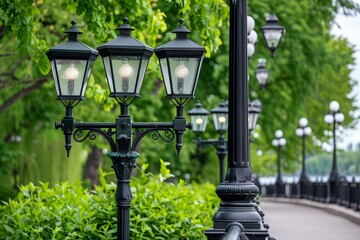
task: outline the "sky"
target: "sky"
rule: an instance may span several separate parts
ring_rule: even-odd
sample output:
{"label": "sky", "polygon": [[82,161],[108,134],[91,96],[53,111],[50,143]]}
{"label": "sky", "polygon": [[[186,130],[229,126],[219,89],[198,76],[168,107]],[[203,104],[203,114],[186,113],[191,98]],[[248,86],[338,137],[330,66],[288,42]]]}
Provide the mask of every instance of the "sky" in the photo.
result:
{"label": "sky", "polygon": [[[351,76],[358,84],[357,86],[353,88],[351,95],[356,97],[356,106],[360,107],[360,33],[359,29],[360,21],[360,16],[350,16],[338,15],[335,20],[339,26],[333,26],[332,33],[337,36],[341,36],[347,39],[351,44],[355,45],[355,66],[353,66],[353,70]],[[360,121],[355,129],[343,130],[338,140],[338,148],[346,149],[348,145],[352,143],[354,146],[360,142]],[[360,112],[356,112],[353,116],[360,116]],[[360,3],[360,0],[354,1]]]}

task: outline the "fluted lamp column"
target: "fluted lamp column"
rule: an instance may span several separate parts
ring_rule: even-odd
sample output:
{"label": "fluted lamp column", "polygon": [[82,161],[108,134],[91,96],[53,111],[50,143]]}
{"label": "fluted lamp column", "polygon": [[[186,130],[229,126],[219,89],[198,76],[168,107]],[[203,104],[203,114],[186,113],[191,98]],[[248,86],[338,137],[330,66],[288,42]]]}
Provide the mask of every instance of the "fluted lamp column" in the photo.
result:
{"label": "fluted lamp column", "polygon": [[308,193],[307,185],[309,181],[309,180],[308,176],[306,172],[306,166],[305,162],[306,158],[306,137],[310,135],[311,135],[312,130],[311,129],[308,125],[308,120],[304,117],[299,120],[299,126],[296,130],[295,132],[297,136],[302,138],[302,167],[298,185],[299,187],[299,191],[300,198],[306,198],[306,197]]}
{"label": "fluted lamp column", "polygon": [[281,167],[281,152],[282,148],[286,145],[286,140],[287,139],[283,138],[283,134],[282,130],[276,130],[275,134],[275,138],[272,141],[272,145],[277,148],[277,177],[275,182],[276,190],[276,197],[279,197],[283,195],[284,193],[284,184],[282,180]]}

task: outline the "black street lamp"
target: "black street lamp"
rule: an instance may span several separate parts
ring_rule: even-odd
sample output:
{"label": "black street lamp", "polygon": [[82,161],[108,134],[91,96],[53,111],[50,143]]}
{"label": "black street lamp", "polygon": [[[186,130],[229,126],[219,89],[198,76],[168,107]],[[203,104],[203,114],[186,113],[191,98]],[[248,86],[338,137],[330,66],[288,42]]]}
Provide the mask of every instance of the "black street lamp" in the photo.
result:
{"label": "black street lamp", "polygon": [[274,57],[277,49],[282,39],[286,29],[278,24],[279,21],[275,14],[271,14],[267,19],[267,24],[261,28],[266,44],[268,48],[271,52],[272,57]]}
{"label": "black street lamp", "polygon": [[177,34],[176,39],[155,49],[160,62],[167,95],[177,107],[177,114],[172,122],[158,122],[153,123],[141,122],[133,122],[129,112],[129,106],[135,99],[140,97],[140,90],[149,60],[154,50],[131,36],[132,29],[128,23],[128,19],[124,17],[124,23],[118,29],[121,35],[113,40],[98,47],[98,51],[102,56],[111,97],[115,98],[120,105],[121,111],[115,122],[76,122],[72,116],[72,108],[83,99],[92,64],[98,55],[97,51],[78,41],[77,35],[81,33],[76,27],[76,23],[72,20],[72,27],[65,32],[69,35],[68,41],[50,49],[47,54],[51,63],[58,99],[66,106],[66,114],[60,123],[56,123],[56,128],[61,128],[65,136],[65,148],[69,154],[71,147],[71,136],[78,142],[82,142],[87,139],[94,140],[97,134],[101,135],[110,145],[111,151],[107,156],[112,160],[117,179],[117,188],[115,196],[118,209],[117,240],[130,240],[130,208],[132,199],[130,187],[130,178],[132,170],[135,166],[135,161],[139,154],[134,150],[143,137],[150,133],[154,134],[153,140],[160,139],[170,143],[176,138],[176,149],[179,153],[182,146],[182,136],[186,129],[192,126],[186,122],[183,112],[183,108],[194,96],[197,81],[205,51],[205,48],[187,39],[187,34],[191,32],[183,25],[184,20],[180,19],[180,24],[173,32]]}
{"label": "black street lamp", "polygon": [[310,135],[312,131],[310,127],[308,125],[308,120],[305,118],[301,118],[299,121],[299,126],[296,130],[296,132],[295,132],[297,136],[302,138],[302,168],[299,180],[299,185],[300,189],[299,192],[300,198],[305,198],[308,193],[307,185],[309,181],[309,179],[306,172],[306,166],[305,162],[306,156],[306,137]]}
{"label": "black street lamp", "polygon": [[226,107],[224,101],[220,103],[219,107],[212,109],[211,112],[213,116],[213,120],[216,131],[220,134],[218,139],[202,139],[201,134],[205,131],[207,119],[209,113],[206,109],[202,108],[199,101],[195,106],[195,108],[191,109],[188,113],[190,117],[193,124],[193,130],[197,135],[196,141],[197,147],[197,156],[200,157],[200,152],[202,145],[207,145],[215,147],[218,158],[219,159],[220,183],[224,181],[224,162],[227,155],[227,142],[225,139],[224,135],[227,130],[228,126],[228,108]]}
{"label": "black street lamp", "polygon": [[287,139],[283,138],[283,132],[280,130],[276,130],[275,135],[275,139],[272,140],[272,145],[277,148],[277,177],[275,182],[276,190],[276,197],[280,197],[283,192],[283,188],[284,184],[282,180],[281,169],[281,150],[286,144],[286,140]]}
{"label": "black street lamp", "polygon": [[258,118],[260,114],[261,108],[262,105],[260,100],[258,99],[252,100],[254,101],[249,102],[248,116],[249,126],[249,134],[251,135],[255,128],[257,123]]}
{"label": "black street lamp", "polygon": [[260,58],[259,60],[258,58],[258,63],[257,67],[255,71],[255,77],[261,89],[264,89],[266,85],[270,74],[268,70],[266,68],[266,59],[262,58]]}
{"label": "black street lamp", "polygon": [[336,101],[331,101],[329,105],[330,111],[330,113],[326,114],[324,118],[324,121],[328,124],[332,124],[333,128],[332,127],[333,133],[333,156],[332,167],[328,180],[328,197],[327,201],[331,203],[335,203],[338,196],[338,189],[337,184],[339,181],[340,176],[338,170],[337,164],[336,143],[336,126],[344,121],[344,115],[340,110],[340,106],[338,102]]}
{"label": "black street lamp", "polygon": [[228,168],[224,182],[219,185],[216,190],[217,195],[222,201],[220,207],[213,217],[213,228],[206,230],[205,234],[209,240],[217,240],[222,239],[227,227],[235,222],[242,224],[245,230],[245,234],[249,239],[264,240],[269,238],[268,230],[264,226],[262,219],[253,201],[259,193],[259,189],[252,181],[252,177],[251,168],[249,162],[249,144],[248,121],[248,76],[247,37],[249,32],[247,28],[247,0],[236,0],[227,2],[230,8],[229,65],[229,96],[228,103],[229,114],[228,137]]}
{"label": "black street lamp", "polygon": [[[211,112],[213,116],[214,125],[216,130],[219,134],[219,139],[201,139],[201,134],[205,131],[209,112],[206,109],[202,108],[201,103],[198,101],[194,108],[189,111],[188,113],[190,117],[193,124],[193,130],[197,135],[196,143],[197,145],[197,155],[199,158],[202,145],[210,145],[216,148],[219,161],[220,171],[220,183],[224,181],[224,161],[227,154],[227,142],[224,137],[225,132],[227,131],[228,125],[228,109],[222,101],[219,107],[212,109]],[[249,103],[248,113],[249,129],[249,136],[255,128],[261,109],[261,104],[260,100],[256,99]]]}

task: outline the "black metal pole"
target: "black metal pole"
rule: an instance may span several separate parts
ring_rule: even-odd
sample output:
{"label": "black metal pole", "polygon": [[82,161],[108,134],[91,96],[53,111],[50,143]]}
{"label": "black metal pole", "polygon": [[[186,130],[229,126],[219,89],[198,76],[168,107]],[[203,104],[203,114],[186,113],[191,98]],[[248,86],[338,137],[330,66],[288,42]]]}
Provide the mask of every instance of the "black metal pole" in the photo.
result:
{"label": "black metal pole", "polygon": [[300,198],[305,198],[307,194],[307,187],[308,179],[306,171],[306,162],[305,164],[306,158],[306,137],[305,132],[302,137],[302,169],[299,181],[300,190],[299,193]]}
{"label": "black metal pole", "polygon": [[302,137],[302,175],[305,176],[306,176],[306,167],[305,162],[306,146],[306,136],[305,133]]}
{"label": "black metal pole", "polygon": [[283,184],[281,170],[281,146],[278,146],[277,159],[277,178],[275,183],[276,187],[276,197],[280,197],[282,193],[281,191],[282,189]]}
{"label": "black metal pole", "polygon": [[214,224],[212,229],[208,229],[205,233],[209,240],[218,240],[222,238],[225,232],[227,225],[233,222],[239,222],[244,226],[246,236],[255,240],[266,239],[269,235],[267,229],[264,228],[261,217],[255,208],[256,204],[253,201],[259,192],[258,187],[251,181],[252,176],[249,161],[248,108],[247,56],[247,0],[232,0],[227,2],[230,7],[229,72],[229,103],[228,107],[229,111],[228,142],[228,168],[225,181],[217,187],[216,192],[222,202],[219,209],[213,218]]}
{"label": "black metal pole", "polygon": [[328,186],[329,192],[327,201],[331,203],[335,203],[338,194],[337,191],[337,183],[339,180],[339,175],[337,166],[336,139],[336,127],[335,114],[337,113],[333,113],[333,138],[333,155],[332,168],[329,177],[328,182]]}
{"label": "black metal pole", "polygon": [[227,155],[227,144],[224,137],[224,133],[220,131],[219,135],[220,134],[218,139],[204,139],[206,140],[201,139],[200,135],[198,135],[196,140],[197,148],[196,153],[197,151],[197,157],[200,158],[200,153],[201,145],[209,145],[213,146],[216,150],[216,153],[218,157],[219,163],[219,174],[220,178],[219,183],[222,183],[224,180],[224,167],[225,159]]}
{"label": "black metal pole", "polygon": [[227,147],[225,141],[223,133],[220,133],[218,146],[217,147],[217,155],[219,160],[220,178],[220,183],[224,182],[225,178],[224,177],[224,169],[225,159],[228,153],[227,151]]}
{"label": "black metal pole", "polygon": [[333,132],[333,159],[332,166],[331,177],[332,175],[334,179],[337,179],[338,175],[337,161],[336,138],[336,126],[335,115],[334,115]]}

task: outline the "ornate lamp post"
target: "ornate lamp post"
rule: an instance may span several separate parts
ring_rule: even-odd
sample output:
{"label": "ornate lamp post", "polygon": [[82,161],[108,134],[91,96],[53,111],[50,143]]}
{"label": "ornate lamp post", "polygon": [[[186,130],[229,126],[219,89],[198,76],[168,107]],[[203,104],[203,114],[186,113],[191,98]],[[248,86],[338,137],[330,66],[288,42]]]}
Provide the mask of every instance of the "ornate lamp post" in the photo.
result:
{"label": "ornate lamp post", "polygon": [[213,228],[206,230],[205,234],[209,240],[218,240],[222,238],[228,225],[234,222],[237,222],[243,225],[247,238],[256,240],[261,239],[266,240],[269,236],[268,231],[264,226],[262,219],[255,207],[253,201],[259,192],[258,188],[252,181],[252,175],[249,163],[249,144],[248,121],[248,101],[247,40],[247,36],[251,29],[247,29],[247,0],[235,0],[233,1],[228,1],[230,8],[230,34],[229,39],[230,43],[229,70],[229,105],[228,148],[228,168],[225,179],[216,189],[216,193],[222,201],[220,207],[213,217]]}
{"label": "ornate lamp post", "polygon": [[258,83],[261,89],[264,89],[267,83],[269,76],[270,75],[268,70],[266,68],[266,59],[262,58],[260,58],[259,60],[258,58],[258,63],[257,67],[255,71],[255,76]]}
{"label": "ornate lamp post", "polygon": [[130,187],[130,177],[136,159],[139,155],[135,149],[140,140],[150,132],[169,143],[176,138],[176,149],[179,153],[182,146],[182,136],[186,129],[192,125],[186,122],[183,112],[184,106],[193,98],[201,65],[205,52],[205,48],[187,39],[187,34],[191,32],[183,25],[184,20],[180,19],[180,24],[173,32],[177,35],[175,39],[155,49],[155,53],[159,59],[166,89],[167,97],[171,99],[177,108],[177,114],[172,122],[149,123],[145,122],[133,122],[129,113],[129,106],[135,99],[140,97],[140,91],[149,59],[153,52],[152,48],[132,37],[130,32],[134,30],[128,23],[128,18],[123,18],[124,22],[118,29],[121,35],[113,40],[98,47],[99,53],[102,57],[111,96],[120,104],[121,112],[115,122],[108,123],[102,122],[76,122],[72,116],[72,110],[84,97],[87,82],[90,75],[92,64],[98,55],[97,51],[79,42],[77,36],[81,33],[76,27],[76,23],[72,20],[72,27],[65,32],[69,35],[68,41],[50,49],[47,54],[51,64],[58,98],[66,108],[66,114],[60,123],[56,123],[56,128],[60,128],[65,136],[65,147],[69,155],[71,147],[71,136],[76,142],[81,142],[87,139],[94,140],[97,133],[106,139],[112,151],[107,155],[112,160],[117,179],[117,188],[115,196],[118,209],[117,240],[130,240],[130,208],[132,199]]}
{"label": "ornate lamp post", "polygon": [[344,121],[344,114],[340,112],[340,106],[338,102],[336,101],[331,101],[329,105],[330,111],[329,113],[325,115],[324,120],[327,124],[332,124],[333,136],[333,155],[332,168],[329,176],[328,183],[328,197],[327,201],[331,203],[335,203],[338,196],[338,189],[337,184],[339,180],[339,174],[337,164],[336,143],[336,126]]}
{"label": "ornate lamp post", "polygon": [[190,117],[193,124],[193,130],[197,135],[196,143],[197,145],[197,154],[199,158],[201,147],[203,145],[209,145],[215,147],[217,155],[219,160],[220,178],[220,183],[224,181],[224,164],[225,158],[227,154],[227,143],[225,139],[224,135],[227,130],[228,126],[228,108],[226,107],[224,101],[220,103],[219,107],[212,109],[211,112],[213,116],[213,120],[216,131],[220,134],[218,139],[202,139],[201,134],[205,131],[207,119],[209,113],[206,109],[202,108],[199,101],[195,106],[195,108],[191,109],[188,113]]}
{"label": "ornate lamp post", "polygon": [[306,156],[306,137],[310,135],[312,131],[310,127],[308,125],[308,120],[305,118],[301,118],[299,121],[299,126],[296,130],[296,134],[297,136],[302,138],[302,168],[300,177],[299,182],[300,192],[299,190],[300,196],[300,198],[305,198],[308,192],[306,187],[309,180],[306,171],[306,166],[305,162]]}
{"label": "ornate lamp post", "polygon": [[284,185],[282,180],[281,169],[281,150],[286,144],[286,140],[287,139],[283,138],[283,132],[280,130],[276,130],[275,135],[275,139],[272,140],[272,145],[277,148],[277,153],[278,151],[277,157],[278,155],[277,162],[277,176],[275,184],[276,186],[276,197],[282,196],[280,195],[284,193],[283,192],[282,189]]}

